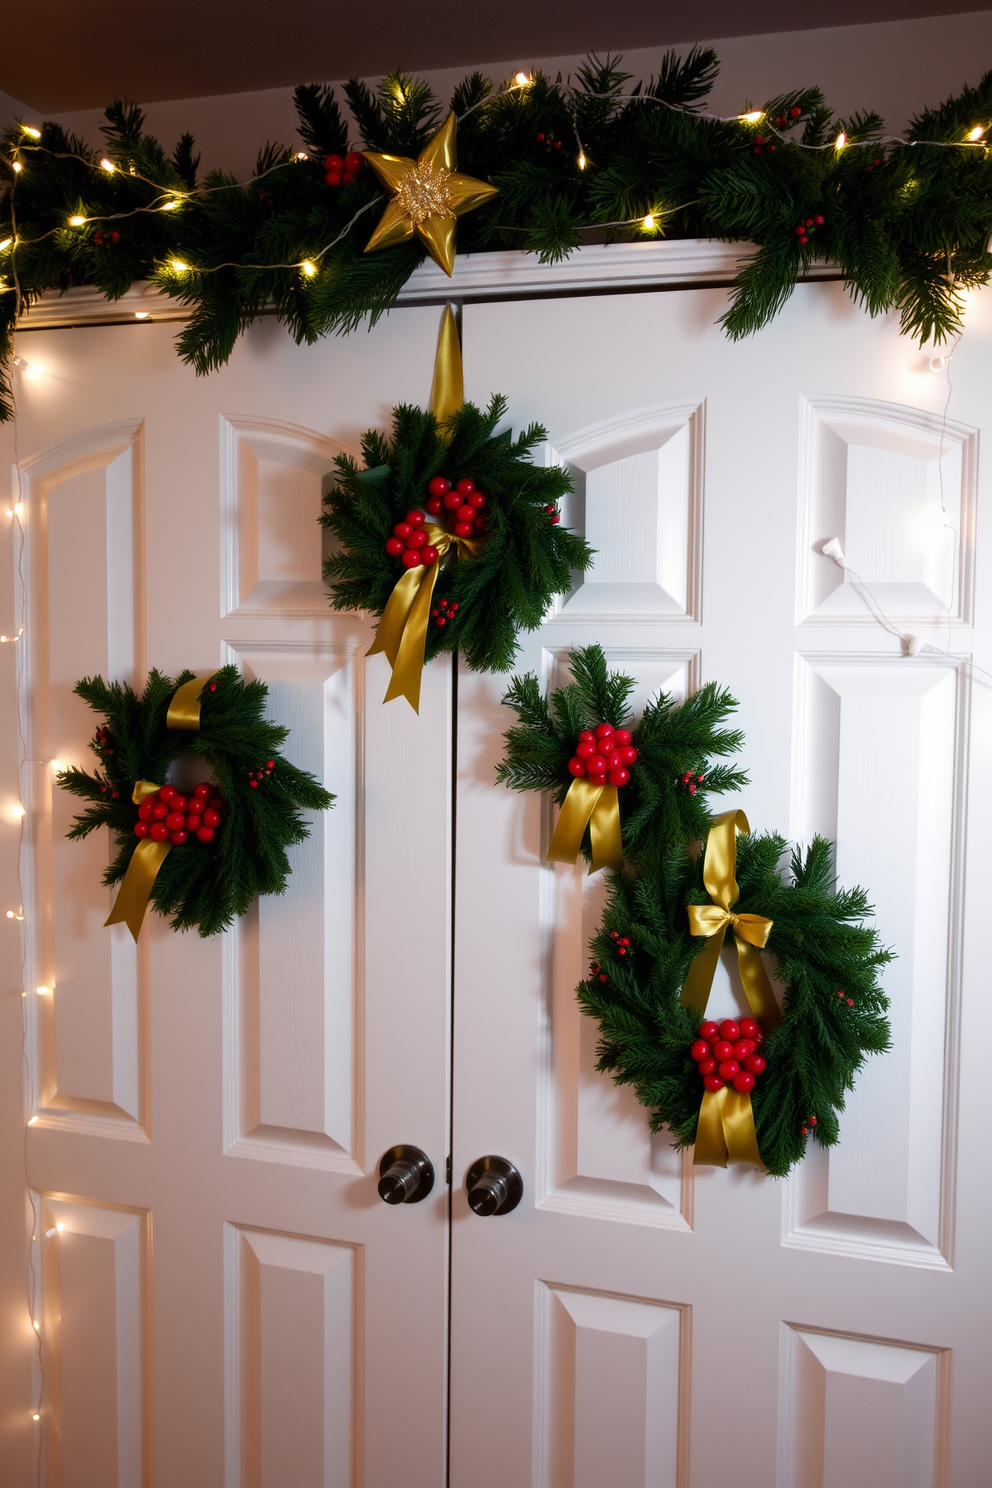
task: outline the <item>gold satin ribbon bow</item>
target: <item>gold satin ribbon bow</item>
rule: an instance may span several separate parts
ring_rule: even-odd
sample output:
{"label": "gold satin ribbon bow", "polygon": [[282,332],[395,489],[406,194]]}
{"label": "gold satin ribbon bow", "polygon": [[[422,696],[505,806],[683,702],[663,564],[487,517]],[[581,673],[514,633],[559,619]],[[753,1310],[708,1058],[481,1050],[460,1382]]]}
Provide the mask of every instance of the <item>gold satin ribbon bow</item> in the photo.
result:
{"label": "gold satin ribbon bow", "polygon": [[[709,832],[705,852],[703,878],[712,903],[686,906],[692,936],[708,938],[708,944],[691,964],[680,998],[681,1005],[705,1010],[727,929],[733,927],[741,980],[753,1015],[768,1029],[779,1021],[779,1009],[760,955],[769,938],[773,922],[762,916],[732,912],[740,893],[736,878],[736,832],[751,832],[745,812],[733,809],[718,816]],[[727,1166],[729,1160],[764,1168],[758,1147],[749,1092],[739,1092],[726,1084],[719,1092],[704,1091],[698,1123],[694,1159],[697,1165]]]}
{"label": "gold satin ribbon bow", "polygon": [[576,863],[585,830],[589,826],[592,851],[590,873],[604,867],[620,870],[623,865],[623,857],[617,787],[612,785],[595,785],[586,778],[574,779],[562,805],[548,852],[548,861]]}
{"label": "gold satin ribbon bow", "polygon": [[[170,841],[156,841],[147,837],[140,840],[132,856],[110,915],[105,923],[105,927],[125,922],[136,942],[139,935],[155,879],[172,846]],[[200,695],[214,672],[200,674],[178,688],[170,702],[166,723],[169,729],[198,731],[200,726]],[[137,805],[160,790],[158,783],[141,780],[134,785],[132,800]]]}
{"label": "gold satin ribbon bow", "polygon": [[406,570],[394,586],[379,623],[375,639],[367,654],[385,653],[392,667],[391,677],[383,702],[404,695],[418,713],[426,641],[432,598],[443,556],[453,549],[461,556],[475,557],[482,550],[480,541],[458,537],[430,523],[426,527],[429,542],[438,552],[438,560],[428,568],[420,566]]}

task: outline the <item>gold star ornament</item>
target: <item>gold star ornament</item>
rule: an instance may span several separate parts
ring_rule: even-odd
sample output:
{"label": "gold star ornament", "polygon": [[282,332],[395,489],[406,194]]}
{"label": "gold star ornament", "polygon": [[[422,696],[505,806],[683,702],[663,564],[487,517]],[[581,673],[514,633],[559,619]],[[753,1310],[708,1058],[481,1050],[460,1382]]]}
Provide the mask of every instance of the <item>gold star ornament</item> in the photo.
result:
{"label": "gold star ornament", "polygon": [[436,263],[450,276],[455,262],[455,218],[480,206],[498,193],[496,187],[456,172],[456,122],[454,114],[450,114],[444,124],[416,160],[385,154],[366,152],[365,157],[383,184],[393,195],[365,250],[369,252],[391,247],[407,241],[415,235],[419,237]]}

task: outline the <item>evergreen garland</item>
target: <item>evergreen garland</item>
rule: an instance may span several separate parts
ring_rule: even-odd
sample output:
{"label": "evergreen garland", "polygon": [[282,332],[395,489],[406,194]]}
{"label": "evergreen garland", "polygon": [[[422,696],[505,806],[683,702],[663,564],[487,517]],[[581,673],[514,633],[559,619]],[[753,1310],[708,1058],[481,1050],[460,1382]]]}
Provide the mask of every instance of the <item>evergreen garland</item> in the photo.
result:
{"label": "evergreen garland", "polygon": [[[734,912],[761,914],[774,921],[767,947],[785,989],[782,1023],[766,1034],[761,1050],[767,1064],[750,1095],[760,1154],[770,1174],[783,1177],[803,1156],[809,1138],[827,1147],[839,1141],[839,1112],[867,1055],[890,1048],[886,998],[879,985],[879,971],[892,954],[879,946],[876,931],[862,923],[872,912],[862,889],[839,891],[834,887],[831,844],[818,836],[804,855],[795,849],[791,856],[791,883],[784,882],[778,866],[788,844],[777,833],[738,836],[736,873],[741,893]],[[597,961],[577,993],[584,1010],[600,1022],[599,1069],[634,1089],[639,1101],[651,1110],[651,1130],[669,1129],[681,1148],[694,1142],[704,1084],[689,1052],[703,1011],[681,1007],[679,995],[691,962],[707,942],[689,935],[685,904],[709,902],[702,881],[703,854],[675,853],[636,877],[613,873],[602,923],[590,945]]]}
{"label": "evergreen garland", "polygon": [[[738,704],[728,691],[710,682],[680,705],[664,692],[648,704],[639,723],[634,723],[627,703],[636,683],[626,674],[610,672],[601,646],[593,645],[573,651],[569,659],[573,680],[545,697],[535,674],[514,678],[502,702],[516,711],[520,722],[505,733],[506,755],[497,767],[497,780],[513,789],[545,791],[560,807],[574,779],[568,768],[580,732],[604,722],[630,730],[639,756],[630,769],[630,782],[618,791],[624,855],[633,861],[653,860],[705,838],[711,819],[706,797],[740,789],[748,783],[745,772],[710,760],[736,754],[744,744],[741,732],[719,727]],[[581,848],[587,859],[591,854],[588,827]]]}
{"label": "evergreen garland", "polygon": [[[460,252],[509,247],[536,252],[549,263],[567,255],[593,227],[609,238],[669,233],[756,243],[759,250],[743,260],[723,324],[733,338],[753,332],[774,316],[813,262],[836,263],[855,298],[873,316],[897,307],[905,333],[939,342],[961,329],[964,290],[987,282],[992,271],[992,158],[987,148],[965,142],[992,117],[992,72],[942,105],[916,115],[901,141],[884,138],[877,114],[835,118],[817,88],[797,89],[767,101],[757,121],[715,119],[699,112],[718,73],[715,53],[695,47],[684,59],[668,53],[658,76],[632,88],[617,59],[591,59],[569,80],[536,74],[529,86],[499,89],[476,72],[454,90],[460,171],[499,187],[497,198],[458,223]],[[0,146],[0,240],[11,240],[0,256],[0,350],[7,363],[18,310],[46,291],[88,283],[115,300],[136,280],[148,279],[192,311],[177,340],[180,354],[201,373],[223,364],[246,326],[272,308],[297,340],[309,342],[383,314],[424,254],[415,242],[364,256],[383,198],[370,170],[338,186],[325,184],[324,157],[345,152],[355,127],[365,148],[409,157],[421,151],[446,112],[425,84],[398,72],[373,91],[354,79],[343,87],[351,124],[329,88],[311,84],[295,90],[305,159],[289,148],[266,145],[247,184],[220,170],[199,181],[193,140],[185,134],[170,155],[144,130],[141,110],[118,101],[106,111],[104,155],[50,122],[34,137],[15,125]],[[9,417],[9,385],[3,385],[0,413]],[[309,258],[319,270],[309,278],[299,266]],[[833,148],[842,131],[848,147]]]}
{"label": "evergreen garland", "polygon": [[225,929],[247,911],[256,894],[283,894],[291,871],[285,848],[306,839],[310,833],[299,811],[328,809],[335,799],[308,773],[297,768],[277,753],[290,731],[264,718],[267,687],[259,680],[243,683],[235,666],[220,668],[202,695],[199,731],[173,731],[165,721],[175,689],[196,675],[186,669],[174,680],[153,669],[141,697],[127,684],[107,683],[99,676],[81,680],[73,690],[106,720],[90,744],[100,763],[94,774],[75,767],[59,772],[57,784],[88,802],[67,836],[76,840],[105,825],[115,834],[116,852],[103,877],[108,887],[122,881],[140,839],[134,834],[138,815],[131,793],[139,779],[164,784],[171,764],[182,753],[200,762],[199,778],[211,776],[227,808],[211,843],[190,840],[168,852],[155,878],[149,901],[179,931],[195,927],[204,938]]}
{"label": "evergreen garland", "polygon": [[542,467],[530,463],[530,452],[547,438],[546,430],[535,424],[513,439],[510,432],[494,433],[508,406],[505,399],[495,395],[484,412],[468,402],[441,427],[432,414],[406,404],[395,408],[390,438],[373,429],[362,436],[363,467],[347,456],[337,457],[337,482],[324,499],[325,510],[320,519],[340,540],[341,550],[325,562],[325,575],[333,587],[332,606],[339,610],[363,609],[380,616],[404,569],[400,558],[388,555],[385,545],[410,510],[423,510],[432,478],[471,479],[487,501],[479,514],[486,527],[478,556],[455,559],[453,549],[441,563],[434,591],[432,617],[427,630],[425,660],[458,648],[474,670],[507,671],[518,649],[517,633],[539,627],[554,596],[570,592],[573,571],[588,568],[593,553],[581,538],[557,524],[556,503],[572,489],[568,475],[558,466]]}

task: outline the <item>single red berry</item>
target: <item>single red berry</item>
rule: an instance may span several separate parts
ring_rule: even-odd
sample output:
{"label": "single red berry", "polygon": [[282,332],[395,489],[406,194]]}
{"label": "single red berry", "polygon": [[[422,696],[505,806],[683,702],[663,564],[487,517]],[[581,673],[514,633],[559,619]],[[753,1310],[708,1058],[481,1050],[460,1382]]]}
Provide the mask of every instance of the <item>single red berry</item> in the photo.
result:
{"label": "single red berry", "polygon": [[631,746],[633,735],[628,729],[616,729],[613,736],[615,745],[620,746]]}
{"label": "single red berry", "polygon": [[147,823],[155,819],[153,815],[154,801],[145,800],[139,807],[138,814],[140,820]]}
{"label": "single red berry", "polygon": [[765,143],[765,136],[755,136],[756,143],[760,145]]}
{"label": "single red berry", "polygon": [[795,229],[796,235],[801,236],[805,235],[805,228],[803,224],[799,224]]}
{"label": "single red berry", "polygon": [[822,226],[825,220],[823,215],[815,215],[814,221],[817,226]]}
{"label": "single red berry", "polygon": [[689,794],[695,794],[697,790],[696,782],[691,782],[688,786],[688,790]]}
{"label": "single red berry", "polygon": [[806,1126],[802,1126],[800,1130],[800,1135],[804,1137],[808,1135],[808,1130]]}
{"label": "single red berry", "polygon": [[638,751],[632,745],[625,745],[616,751],[622,765],[629,766],[636,762]]}
{"label": "single red berry", "polygon": [[344,159],[338,154],[333,153],[326,156],[324,164],[325,170],[343,171],[345,164]]}
{"label": "single red berry", "polygon": [[474,481],[468,478],[462,478],[457,484],[456,488],[459,494],[463,497],[467,497],[473,494],[476,488]]}
{"label": "single red berry", "polygon": [[614,726],[607,722],[599,724],[595,730],[596,735],[598,739],[603,740],[611,738],[615,731]]}
{"label": "single red berry", "polygon": [[453,613],[459,611],[459,604],[456,602],[452,602],[450,606],[450,612]]}
{"label": "single red berry", "polygon": [[815,1126],[817,1123],[817,1119],[815,1115],[808,1117],[809,1126]]}
{"label": "single red berry", "polygon": [[446,510],[454,512],[462,505],[462,498],[457,491],[450,491],[443,497],[443,503]]}
{"label": "single red berry", "polygon": [[254,778],[249,778],[249,784],[250,788],[257,789],[258,787],[258,780]]}
{"label": "single red berry", "polygon": [[157,801],[153,803],[151,811],[151,819],[154,821],[161,821],[165,819],[169,813],[169,808],[164,802]]}
{"label": "single red berry", "polygon": [[438,551],[434,546],[427,545],[420,550],[421,562],[424,567],[431,567],[437,562],[438,556]]}
{"label": "single red berry", "polygon": [[733,1055],[733,1045],[729,1042],[723,1039],[718,1039],[712,1042],[711,1049],[712,1055],[719,1062],[731,1060]]}
{"label": "single red berry", "polygon": [[328,171],[325,175],[325,184],[332,187],[339,187],[342,183],[343,177],[341,171]]}
{"label": "single red berry", "polygon": [[418,509],[407,513],[405,520],[412,527],[423,526],[425,520],[424,513]]}
{"label": "single red berry", "polygon": [[438,626],[444,626],[446,623],[446,619],[444,616],[440,616],[436,622]]}
{"label": "single red berry", "polygon": [[844,995],[844,991],[842,990],[838,990],[837,994],[838,998],[839,998],[843,999]]}
{"label": "single red berry", "polygon": [[270,771],[274,769],[275,765],[275,760],[266,760],[266,769]]}
{"label": "single red berry", "polygon": [[731,1080],[740,1073],[740,1068],[738,1062],[732,1059],[728,1059],[720,1062],[718,1068],[720,1076],[725,1080]]}
{"label": "single red berry", "polygon": [[577,757],[572,757],[568,763],[568,768],[571,774],[577,778],[583,778],[586,774],[586,766],[583,760]]}
{"label": "single red berry", "polygon": [[156,841],[166,841],[169,837],[169,830],[162,821],[156,821],[151,826],[149,830],[149,834],[152,839]]}
{"label": "single red berry", "polygon": [[202,815],[202,821],[205,826],[215,828],[220,824],[221,816],[216,810],[208,808]]}
{"label": "single red berry", "polygon": [[482,493],[478,491],[474,491],[466,497],[466,504],[477,510],[481,510],[487,504],[487,497]]}
{"label": "single red berry", "polygon": [[480,516],[476,516],[472,524],[473,531],[481,535],[486,532],[486,520]]}
{"label": "single red berry", "polygon": [[704,1021],[700,1025],[697,1031],[699,1038],[711,1041],[716,1038],[719,1032],[719,1027],[715,1022],[709,1021]]}
{"label": "single red berry", "polygon": [[606,766],[605,761],[599,753],[594,752],[593,754],[587,757],[587,768],[591,774],[601,775],[605,776],[606,770]]}
{"label": "single red berry", "polygon": [[364,165],[364,156],[360,153],[355,151],[351,151],[344,157],[344,168],[354,176],[360,173]]}
{"label": "single red berry", "polygon": [[554,146],[557,150],[562,148],[562,140],[554,140]]}
{"label": "single red berry", "polygon": [[212,828],[205,826],[201,826],[196,833],[197,839],[204,843],[208,843],[212,841],[215,834]]}
{"label": "single red berry", "polygon": [[442,501],[440,497],[430,497],[426,503],[427,512],[431,515],[439,515],[442,508]]}
{"label": "single red berry", "polygon": [[464,538],[470,537],[472,532],[472,523],[460,521],[454,525],[454,532],[456,536]]}
{"label": "single red berry", "polygon": [[620,947],[617,953],[619,956],[624,957],[628,954],[627,949],[628,948]]}
{"label": "single red berry", "polygon": [[762,1074],[766,1066],[766,1062],[762,1056],[755,1054],[750,1054],[744,1062],[744,1068],[750,1073],[754,1075]]}
{"label": "single red berry", "polygon": [[690,1055],[693,1060],[697,1062],[709,1058],[710,1054],[709,1044],[704,1040],[701,1039],[694,1042],[690,1048]]}
{"label": "single red berry", "polygon": [[405,543],[404,539],[397,537],[390,537],[386,543],[386,551],[390,556],[397,557],[401,555],[405,549]]}
{"label": "single red berry", "polygon": [[186,819],[184,812],[175,811],[170,813],[165,819],[165,823],[171,832],[176,832],[181,830],[185,827]]}
{"label": "single red berry", "polygon": [[559,512],[555,512],[551,515],[550,520],[551,524],[556,525],[560,523],[561,518]]}
{"label": "single red berry", "polygon": [[545,140],[545,136],[544,132],[538,132],[536,135],[536,140],[543,143]]}
{"label": "single red berry", "polygon": [[714,1074],[717,1068],[716,1060],[711,1057],[708,1057],[699,1062],[699,1073],[704,1076]]}
{"label": "single red berry", "polygon": [[184,813],[188,808],[189,803],[186,797],[176,792],[169,803],[171,811]]}
{"label": "single red berry", "polygon": [[746,1093],[753,1089],[755,1085],[755,1078],[753,1074],[741,1071],[733,1079],[733,1087],[740,1093]]}
{"label": "single red berry", "polygon": [[707,1074],[703,1080],[704,1086],[708,1091],[715,1092],[723,1088],[725,1082],[716,1074]]}
{"label": "single red berry", "polygon": [[421,562],[420,552],[415,549],[407,549],[402,555],[401,561],[405,567],[410,568],[420,566]]}
{"label": "single red berry", "polygon": [[629,782],[630,776],[629,771],[623,767],[608,771],[608,778],[609,782],[612,786],[619,787],[625,786]]}
{"label": "single red berry", "polygon": [[807,227],[813,225],[814,219],[811,217],[807,217],[805,220],[805,224]]}
{"label": "single red berry", "polygon": [[166,802],[171,801],[178,793],[175,787],[169,784],[165,784],[159,789],[157,794],[159,799]]}
{"label": "single red berry", "polygon": [[169,840],[174,845],[181,845],[187,841],[188,833],[184,828],[171,831]]}
{"label": "single red berry", "polygon": [[732,1043],[740,1037],[740,1029],[738,1023],[731,1019],[727,1019],[720,1022],[720,1037]]}
{"label": "single red berry", "polygon": [[546,513],[550,515],[556,510],[554,504],[549,504],[544,507]]}
{"label": "single red berry", "polygon": [[456,513],[457,521],[465,523],[475,521],[475,510],[472,506],[465,504],[457,509]]}
{"label": "single red berry", "polygon": [[854,1005],[853,1001],[854,1000],[849,998],[848,1000],[847,998],[847,1005],[848,1007],[852,1007]]}
{"label": "single red berry", "polygon": [[201,824],[202,818],[198,812],[194,812],[187,815],[186,820],[186,828],[187,832],[195,832]]}
{"label": "single red berry", "polygon": [[444,608],[448,606],[449,602],[447,598],[441,598],[439,602],[441,607]]}
{"label": "single red berry", "polygon": [[806,245],[808,242],[808,237],[804,236],[799,239],[800,245]]}
{"label": "single red berry", "polygon": [[409,548],[421,549],[428,545],[428,535],[424,527],[420,527],[414,529],[410,534],[406,541]]}
{"label": "single red berry", "polygon": [[213,787],[207,782],[201,782],[194,787],[193,796],[202,800],[209,799],[213,791]]}
{"label": "single red berry", "polygon": [[99,232],[95,232],[92,239],[97,246],[102,246],[104,241],[103,234]]}
{"label": "single red berry", "polygon": [[428,490],[431,495],[437,497],[442,497],[451,489],[449,481],[442,476],[435,476],[428,484]]}
{"label": "single red berry", "polygon": [[630,946],[631,942],[629,937],[621,937],[619,943],[624,946]]}
{"label": "single red berry", "polygon": [[583,760],[589,760],[598,753],[598,746],[594,740],[586,739],[580,737],[580,741],[576,748],[576,753],[577,757]]}
{"label": "single red berry", "polygon": [[120,232],[114,229],[111,233],[111,242],[117,243],[120,239]]}
{"label": "single red berry", "polygon": [[134,827],[134,833],[137,837],[142,838],[149,836],[150,828],[147,822],[139,820]]}
{"label": "single red berry", "polygon": [[394,527],[394,535],[405,540],[408,539],[413,529],[408,522],[399,522]]}
{"label": "single red berry", "polygon": [[217,682],[211,682],[208,689],[210,693],[215,693],[217,690]]}
{"label": "single red berry", "polygon": [[790,116],[793,118],[799,118],[802,112],[801,108],[795,105],[790,111]]}
{"label": "single red berry", "polygon": [[740,1039],[734,1042],[734,1057],[739,1061],[743,1061],[752,1051],[754,1046],[753,1041],[745,1039]]}

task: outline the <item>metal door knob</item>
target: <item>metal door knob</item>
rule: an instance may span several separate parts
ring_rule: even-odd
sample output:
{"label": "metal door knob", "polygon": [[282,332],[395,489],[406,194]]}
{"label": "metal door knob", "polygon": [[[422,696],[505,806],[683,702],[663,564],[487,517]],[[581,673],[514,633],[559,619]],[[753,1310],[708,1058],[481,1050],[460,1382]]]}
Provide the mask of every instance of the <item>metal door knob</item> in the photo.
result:
{"label": "metal door knob", "polygon": [[415,1203],[419,1202],[430,1194],[434,1183],[434,1168],[422,1149],[404,1144],[400,1144],[389,1149],[382,1156],[379,1166],[378,1194],[388,1204]]}
{"label": "metal door knob", "polygon": [[465,1181],[469,1205],[477,1215],[484,1216],[506,1214],[513,1210],[519,1203],[523,1193],[523,1183],[520,1173],[512,1163],[500,1157],[490,1155],[478,1159],[467,1171]]}

